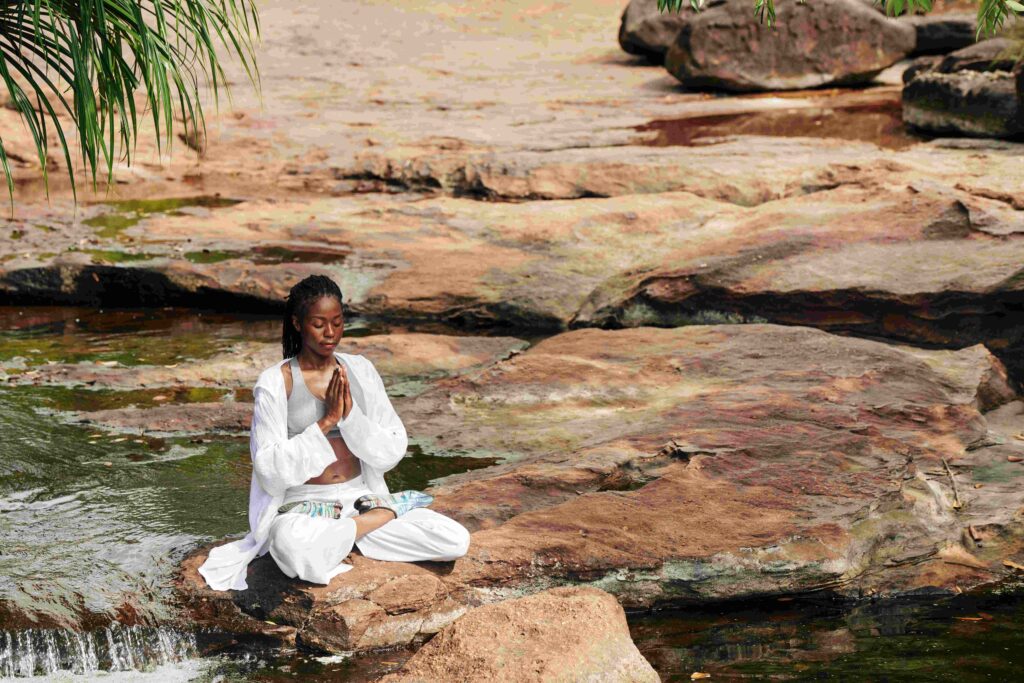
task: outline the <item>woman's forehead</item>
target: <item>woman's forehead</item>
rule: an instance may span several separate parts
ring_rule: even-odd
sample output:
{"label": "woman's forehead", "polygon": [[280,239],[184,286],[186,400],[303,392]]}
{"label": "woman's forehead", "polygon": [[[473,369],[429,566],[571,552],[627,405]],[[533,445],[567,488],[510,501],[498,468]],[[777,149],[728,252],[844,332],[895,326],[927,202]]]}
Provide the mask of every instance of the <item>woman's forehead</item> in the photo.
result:
{"label": "woman's forehead", "polygon": [[342,308],[339,302],[334,297],[326,296],[322,296],[312,303],[308,311],[308,315],[320,317],[336,317],[342,315]]}

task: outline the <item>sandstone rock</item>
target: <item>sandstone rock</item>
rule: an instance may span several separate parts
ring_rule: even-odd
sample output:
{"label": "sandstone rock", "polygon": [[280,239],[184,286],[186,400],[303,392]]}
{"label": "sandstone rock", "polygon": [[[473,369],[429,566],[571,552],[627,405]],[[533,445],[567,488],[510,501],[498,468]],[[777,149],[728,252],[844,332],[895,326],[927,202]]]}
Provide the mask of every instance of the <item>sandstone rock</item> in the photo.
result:
{"label": "sandstone rock", "polygon": [[904,121],[914,127],[936,133],[988,137],[1013,137],[1024,131],[1024,101],[1018,89],[1017,77],[1013,72],[1014,60],[1007,55],[1013,54],[1014,44],[1009,39],[991,39],[957,51],[929,67],[929,63],[917,63],[904,75],[903,108]]}
{"label": "sandstone rock", "polygon": [[715,145],[687,148],[633,146],[589,147],[548,152],[534,151],[462,154],[431,154],[409,158],[370,151],[359,156],[353,172],[411,186],[433,185],[457,195],[493,199],[569,199],[687,191],[703,197],[748,206],[812,190],[834,181],[835,166],[856,164],[875,154],[875,146],[847,141],[840,146],[831,140],[797,140],[762,137],[747,137],[741,140],[727,139]]}
{"label": "sandstone rock", "polygon": [[980,71],[1006,71],[1014,69],[1015,55],[1018,48],[1016,41],[1005,38],[994,38],[975,43],[945,56],[938,65],[937,70],[942,73],[952,73],[965,70]]}
{"label": "sandstone rock", "polygon": [[655,682],[661,679],[633,644],[622,607],[607,592],[587,587],[553,589],[536,594],[474,609],[443,630],[413,656],[399,672],[380,679],[380,683],[420,683],[463,680],[483,683],[528,682]]}
{"label": "sandstone rock", "polygon": [[777,22],[774,30],[761,23],[745,0],[719,0],[708,3],[707,9],[685,25],[666,55],[666,68],[688,88],[717,88],[736,91],[787,90],[870,81],[879,72],[909,54],[914,49],[915,33],[911,26],[889,20],[857,0],[825,0],[807,3],[781,2],[777,4]]}
{"label": "sandstone rock", "polygon": [[[435,508],[474,529],[469,554],[453,563],[390,564],[352,555],[353,569],[323,587],[287,580],[267,556],[251,564],[244,593],[209,592],[195,570],[206,552],[200,549],[184,563],[177,587],[186,604],[198,604],[206,615],[242,613],[296,627],[298,641],[337,651],[416,643],[474,607],[569,584],[584,583],[609,591],[627,608],[827,590],[850,596],[873,592],[896,595],[920,589],[948,592],[993,581],[1003,556],[1024,538],[1024,468],[1006,471],[1004,485],[973,488],[1012,453],[1024,453],[1024,443],[992,433],[985,415],[1000,409],[999,432],[1024,431],[1018,413],[1004,408],[1018,400],[1000,363],[982,346],[956,351],[926,350],[836,335],[800,326],[749,324],[575,331],[555,336],[489,367],[448,379],[397,407],[411,435],[457,450],[491,449],[516,454],[508,462],[449,478],[434,490]],[[962,544],[964,530],[973,525],[991,530],[984,551]],[[964,552],[976,566],[963,567]]]}
{"label": "sandstone rock", "polygon": [[661,64],[668,49],[685,23],[694,15],[688,5],[681,12],[668,11],[662,12],[658,10],[657,0],[631,0],[623,13],[618,36],[619,45],[628,53],[646,57],[652,62]]}
{"label": "sandstone rock", "polygon": [[915,47],[912,54],[917,55],[925,55],[944,54],[974,45],[976,41],[976,16],[971,13],[954,13],[913,15],[900,19],[914,28],[916,35]]}

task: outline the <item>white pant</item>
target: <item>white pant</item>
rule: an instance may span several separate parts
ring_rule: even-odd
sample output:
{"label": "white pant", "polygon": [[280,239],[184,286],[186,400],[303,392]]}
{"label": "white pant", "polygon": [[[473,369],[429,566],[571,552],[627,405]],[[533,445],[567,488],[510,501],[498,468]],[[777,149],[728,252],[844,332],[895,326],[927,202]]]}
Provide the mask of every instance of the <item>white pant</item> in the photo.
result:
{"label": "white pant", "polygon": [[284,503],[303,500],[338,501],[344,504],[343,518],[313,517],[298,513],[285,513],[277,515],[271,526],[269,551],[279,567],[287,576],[325,585],[335,576],[352,568],[342,563],[355,544],[363,555],[370,558],[389,561],[451,561],[466,554],[470,540],[469,531],[455,520],[426,508],[416,508],[356,540],[356,525],[352,518],[358,514],[353,507],[354,500],[371,492],[360,477],[340,484],[295,486],[286,491]]}

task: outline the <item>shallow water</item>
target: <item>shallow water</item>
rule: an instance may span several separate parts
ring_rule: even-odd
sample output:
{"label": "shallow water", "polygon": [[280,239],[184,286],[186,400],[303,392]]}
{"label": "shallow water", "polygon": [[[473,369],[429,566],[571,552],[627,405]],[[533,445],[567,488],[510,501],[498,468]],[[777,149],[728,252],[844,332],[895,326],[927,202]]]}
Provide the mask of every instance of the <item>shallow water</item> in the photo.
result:
{"label": "shallow water", "polygon": [[893,99],[875,102],[833,106],[803,106],[750,113],[718,115],[653,121],[638,127],[637,131],[657,131],[657,135],[648,143],[652,146],[689,146],[713,143],[717,138],[740,135],[825,138],[870,142],[887,149],[902,149],[927,141],[928,137],[908,131],[902,120],[902,106],[898,94]]}
{"label": "shallow water", "polygon": [[[243,434],[125,436],[67,422],[67,411],[154,404],[154,391],[171,395],[172,402],[252,400],[245,390],[204,389],[184,390],[85,391],[57,386],[4,386],[0,382],[0,677],[32,673],[54,680],[89,680],[100,670],[106,680],[284,681],[288,680],[367,681],[401,666],[413,652],[407,648],[354,657],[325,657],[245,643],[224,646],[225,635],[190,631],[176,622],[168,584],[180,559],[198,544],[244,531],[250,470],[247,437]],[[899,602],[859,605],[783,601],[630,616],[631,630],[637,645],[666,681],[688,681],[695,670],[713,674],[712,680],[909,680],[1016,681],[1024,649],[1024,590],[939,602]],[[0,309],[0,366],[34,367],[50,362],[105,361],[172,364],[209,356],[243,339],[277,340],[279,321],[174,310],[103,312],[70,308]],[[387,478],[392,488],[422,488],[440,477],[496,462],[470,454],[439,452],[413,438],[408,456]],[[418,391],[426,378],[411,377],[391,384],[395,396]],[[384,330],[359,323],[346,330],[354,336]]]}
{"label": "shallow water", "polygon": [[[113,623],[154,625],[172,622],[175,616],[169,588],[170,577],[184,555],[201,543],[245,531],[251,469],[247,434],[122,434],[72,422],[72,411],[161,404],[197,401],[252,401],[248,389],[197,388],[174,391],[158,388],[124,391],[46,386],[0,384],[0,644],[8,634],[37,633],[28,645],[61,641],[63,631],[27,631],[23,629],[68,629],[98,632]],[[0,366],[14,375],[48,363],[91,361],[128,365],[181,363],[217,353],[246,338],[274,342],[280,333],[280,320],[172,310],[102,312],[85,309],[41,308],[33,309],[0,309]],[[425,487],[437,478],[491,464],[496,460],[435,451],[413,439],[408,456],[386,479],[394,488]],[[358,322],[348,324],[346,335],[357,336],[375,329]],[[417,378],[404,378],[406,385],[415,385]],[[36,664],[47,661],[44,651]]]}
{"label": "shallow water", "polygon": [[787,601],[728,605],[718,609],[690,609],[632,617],[630,631],[639,648],[666,681],[689,681],[693,672],[711,673],[711,680],[970,681],[1019,681],[1024,667],[1024,587],[1016,585],[977,596],[960,596],[954,599],[888,601],[858,604]]}

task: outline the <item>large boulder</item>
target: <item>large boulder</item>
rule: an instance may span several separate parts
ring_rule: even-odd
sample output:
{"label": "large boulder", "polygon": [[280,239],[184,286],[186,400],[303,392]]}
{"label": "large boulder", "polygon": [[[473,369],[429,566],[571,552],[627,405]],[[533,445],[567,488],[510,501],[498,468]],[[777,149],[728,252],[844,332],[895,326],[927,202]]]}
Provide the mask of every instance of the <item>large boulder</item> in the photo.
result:
{"label": "large boulder", "polygon": [[1006,39],[994,39],[975,44],[955,52],[936,62],[919,61],[906,70],[903,94],[903,120],[910,126],[934,133],[999,138],[1014,137],[1024,132],[1024,108],[1015,73],[1014,43]]}
{"label": "large boulder", "polygon": [[688,6],[679,12],[660,11],[657,6],[657,0],[631,0],[622,16],[618,37],[619,45],[628,53],[646,57],[651,61],[661,64],[668,49],[685,23],[694,15]]}
{"label": "large boulder", "polygon": [[[180,594],[206,624],[248,617],[295,628],[298,643],[333,651],[371,649],[423,641],[475,607],[567,585],[586,583],[614,594],[626,609],[830,590],[849,596],[962,590],[998,579],[1004,558],[1019,560],[1024,543],[1023,443],[1012,435],[1024,432],[1024,417],[1001,364],[981,345],[957,351],[928,350],[836,335],[800,326],[748,324],[575,331],[551,337],[512,357],[484,368],[439,380],[428,390],[395,406],[409,430],[420,442],[450,451],[508,453],[505,463],[449,477],[432,488],[435,509],[466,524],[473,532],[469,554],[452,563],[396,563],[351,556],[353,568],[324,587],[287,579],[267,554],[250,565],[247,592],[211,592],[196,571],[207,550],[202,548],[184,562],[178,585]],[[1001,410],[995,428],[986,421],[993,410]]]}
{"label": "large boulder", "polygon": [[641,654],[631,639],[624,612],[613,596],[604,591],[589,587],[565,587],[474,609],[440,632],[412,657],[399,672],[381,679],[380,683],[442,682],[471,680],[479,683],[538,682],[646,683],[659,681],[660,677]]}
{"label": "large boulder", "polygon": [[916,35],[916,40],[913,55],[923,55],[944,54],[974,45],[976,38],[976,18],[973,13],[955,13],[910,15],[900,19],[914,28]]}
{"label": "large boulder", "polygon": [[865,82],[913,51],[916,39],[913,27],[887,18],[858,0],[817,0],[803,4],[790,0],[777,2],[777,22],[773,30],[752,14],[750,0],[711,0],[706,10],[685,24],[666,55],[666,68],[687,87],[722,89],[736,91],[788,90]]}

